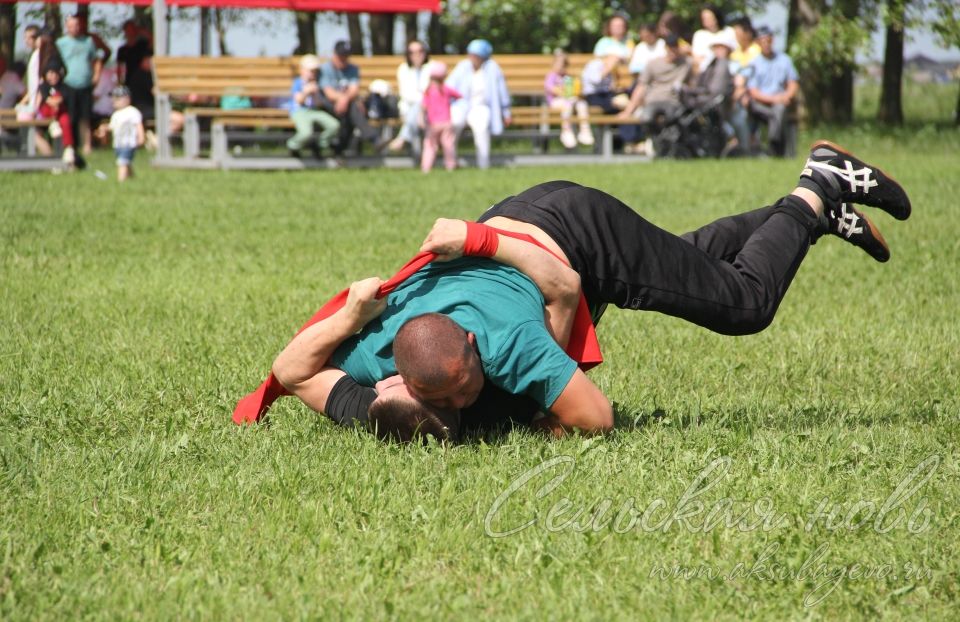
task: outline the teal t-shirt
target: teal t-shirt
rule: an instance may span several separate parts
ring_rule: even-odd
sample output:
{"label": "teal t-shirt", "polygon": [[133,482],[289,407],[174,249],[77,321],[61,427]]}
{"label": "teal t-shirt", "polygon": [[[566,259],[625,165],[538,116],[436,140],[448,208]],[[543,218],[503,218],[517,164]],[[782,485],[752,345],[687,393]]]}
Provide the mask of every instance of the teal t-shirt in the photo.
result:
{"label": "teal t-shirt", "polygon": [[343,343],[332,356],[330,364],[343,370],[359,383],[367,386],[396,373],[392,344],[397,331],[409,319],[430,312],[446,314],[467,331],[475,334],[484,373],[489,381],[510,393],[527,395],[547,409],[557,400],[578,366],[552,338],[544,323],[544,299],[535,284],[519,271],[487,259],[463,258],[450,262],[429,264],[410,277],[388,296],[388,308],[360,332]]}
{"label": "teal t-shirt", "polygon": [[66,69],[66,74],[64,78],[64,83],[73,88],[86,88],[91,86],[93,77],[92,64],[97,57],[97,49],[92,38],[88,36],[78,37],[62,36],[55,42]]}

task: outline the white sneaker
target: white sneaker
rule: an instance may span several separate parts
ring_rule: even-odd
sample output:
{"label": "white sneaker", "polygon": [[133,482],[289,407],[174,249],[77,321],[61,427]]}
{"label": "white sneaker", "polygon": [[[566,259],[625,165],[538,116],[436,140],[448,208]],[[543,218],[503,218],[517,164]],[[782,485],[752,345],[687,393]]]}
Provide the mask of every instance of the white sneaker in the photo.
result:
{"label": "white sneaker", "polygon": [[592,131],[588,128],[581,128],[577,136],[577,140],[583,145],[587,146],[591,146],[595,144],[595,140]]}
{"label": "white sneaker", "polygon": [[62,161],[67,164],[71,165],[75,163],[75,152],[73,146],[68,146],[64,148],[62,156]]}
{"label": "white sneaker", "polygon": [[568,149],[574,149],[577,145],[577,139],[572,130],[563,130],[560,136],[560,140],[564,147]]}

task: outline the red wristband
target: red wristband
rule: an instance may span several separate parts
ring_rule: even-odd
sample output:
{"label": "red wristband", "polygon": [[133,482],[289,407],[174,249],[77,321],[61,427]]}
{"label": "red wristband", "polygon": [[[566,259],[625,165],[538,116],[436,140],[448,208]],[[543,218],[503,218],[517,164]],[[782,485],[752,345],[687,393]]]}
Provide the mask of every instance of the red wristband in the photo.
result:
{"label": "red wristband", "polygon": [[494,256],[498,248],[499,241],[497,231],[486,225],[476,222],[466,221],[467,229],[467,233],[464,245],[464,255],[469,256],[490,257]]}

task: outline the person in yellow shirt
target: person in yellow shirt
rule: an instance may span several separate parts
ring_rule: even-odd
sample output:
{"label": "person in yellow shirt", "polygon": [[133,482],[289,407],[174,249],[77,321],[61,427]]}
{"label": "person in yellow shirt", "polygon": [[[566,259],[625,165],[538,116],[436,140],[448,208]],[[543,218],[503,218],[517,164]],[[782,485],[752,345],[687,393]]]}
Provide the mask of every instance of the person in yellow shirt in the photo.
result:
{"label": "person in yellow shirt", "polygon": [[738,45],[738,48],[730,53],[730,61],[737,67],[741,69],[747,67],[753,59],[760,55],[761,50],[755,39],[756,34],[749,18],[745,16],[734,21],[732,24]]}

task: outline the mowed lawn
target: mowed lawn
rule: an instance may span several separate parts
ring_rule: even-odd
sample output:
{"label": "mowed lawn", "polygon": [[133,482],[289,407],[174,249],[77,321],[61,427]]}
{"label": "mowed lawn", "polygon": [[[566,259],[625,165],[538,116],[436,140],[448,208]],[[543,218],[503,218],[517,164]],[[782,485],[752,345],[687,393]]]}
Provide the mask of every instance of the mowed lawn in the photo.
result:
{"label": "mowed lawn", "polygon": [[[953,128],[876,135],[848,130],[838,139],[898,177],[914,199],[914,217],[903,223],[872,211],[894,254],[886,265],[831,236],[812,247],[771,328],[756,336],[727,338],[665,316],[610,309],[598,330],[607,361],[590,376],[616,402],[618,431],[606,438],[549,441],[524,431],[470,439],[460,447],[390,447],[359,431],[340,429],[288,398],[274,406],[270,425],[240,430],[229,421],[236,400],[259,383],[292,333],[324,300],[354,279],[389,275],[414,252],[436,217],[476,218],[489,204],[541,181],[563,177],[611,192],[669,231],[683,232],[721,216],[770,203],[792,189],[802,161],[669,162],[422,174],[411,171],[269,173],[152,171],[141,153],[137,178],[124,186],[82,175],[0,175],[0,619],[200,619],[477,618],[566,619],[955,617],[958,609],[960,396],[960,214],[957,210],[960,138]],[[109,154],[94,157],[91,166],[113,173]]]}

